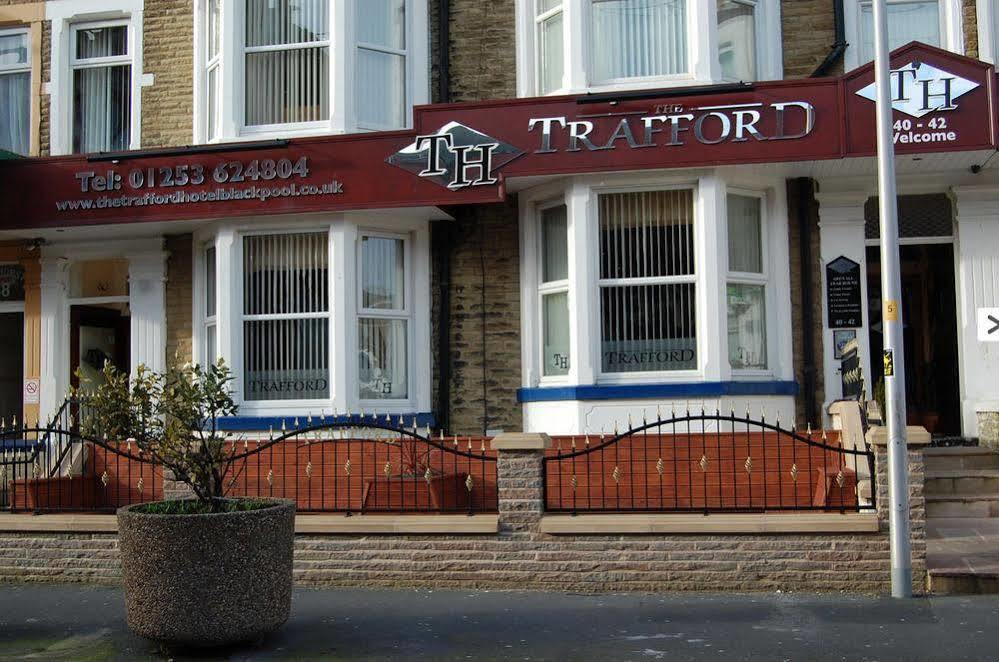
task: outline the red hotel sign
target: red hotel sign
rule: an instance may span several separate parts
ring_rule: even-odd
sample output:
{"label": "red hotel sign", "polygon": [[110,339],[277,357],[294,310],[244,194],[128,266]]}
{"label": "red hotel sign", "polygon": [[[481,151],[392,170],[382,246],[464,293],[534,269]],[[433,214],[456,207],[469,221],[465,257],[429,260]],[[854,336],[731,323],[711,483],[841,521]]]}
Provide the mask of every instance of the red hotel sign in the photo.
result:
{"label": "red hotel sign", "polygon": [[[415,131],[290,140],[285,145],[249,150],[236,145],[169,156],[128,154],[115,161],[78,156],[16,161],[0,165],[0,186],[7,209],[0,228],[47,227],[361,209],[489,203],[504,199],[503,179],[512,177],[819,160],[872,155],[874,151],[873,69],[869,64],[841,78],[770,82],[720,93],[680,96],[666,92],[634,98],[559,97],[420,107],[415,112]],[[892,53],[896,151],[903,154],[993,149],[995,142],[993,119],[995,73],[989,65],[923,45],[911,44]]]}

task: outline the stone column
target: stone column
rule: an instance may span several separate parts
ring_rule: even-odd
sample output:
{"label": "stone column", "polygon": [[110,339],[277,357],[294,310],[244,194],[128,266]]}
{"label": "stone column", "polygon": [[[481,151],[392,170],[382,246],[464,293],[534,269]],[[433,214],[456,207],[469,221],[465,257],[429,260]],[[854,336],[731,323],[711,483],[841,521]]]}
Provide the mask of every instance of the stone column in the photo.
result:
{"label": "stone column", "polygon": [[134,372],[141,363],[153,371],[163,371],[166,367],[166,299],[165,295],[166,279],[166,261],[168,254],[161,250],[128,254],[129,266],[131,345],[130,368]]}
{"label": "stone column", "polygon": [[39,416],[45,421],[53,417],[65,398],[70,384],[69,320],[68,289],[68,261],[60,257],[43,257],[40,261],[41,270],[40,277],[40,368],[41,386]]}
{"label": "stone column", "polygon": [[[911,559],[913,575],[913,591],[920,594],[925,592],[927,587],[926,560],[926,512],[924,490],[925,469],[923,451],[930,444],[930,435],[925,428],[917,426],[909,426],[907,430],[910,527]],[[872,427],[867,434],[868,443],[875,450],[877,512],[881,525],[881,530],[887,534],[889,527],[889,490],[887,436],[887,427]]]}
{"label": "stone column", "polygon": [[538,533],[544,509],[543,459],[546,451],[552,444],[550,437],[543,433],[503,433],[492,440],[491,447],[498,452],[497,471],[499,526],[500,535],[517,535],[528,536]]}

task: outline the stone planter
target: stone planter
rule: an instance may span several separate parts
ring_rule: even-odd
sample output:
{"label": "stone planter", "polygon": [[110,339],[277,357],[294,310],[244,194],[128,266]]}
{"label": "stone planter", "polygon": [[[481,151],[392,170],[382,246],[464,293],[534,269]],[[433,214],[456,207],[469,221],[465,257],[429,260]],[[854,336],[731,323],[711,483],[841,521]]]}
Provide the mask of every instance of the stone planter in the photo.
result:
{"label": "stone planter", "polygon": [[160,515],[135,512],[136,506],[122,507],[117,513],[128,626],[138,635],[171,645],[198,647],[225,645],[257,639],[279,628],[289,618],[291,601],[295,506],[293,501],[273,500],[275,505],[257,510],[202,515]]}

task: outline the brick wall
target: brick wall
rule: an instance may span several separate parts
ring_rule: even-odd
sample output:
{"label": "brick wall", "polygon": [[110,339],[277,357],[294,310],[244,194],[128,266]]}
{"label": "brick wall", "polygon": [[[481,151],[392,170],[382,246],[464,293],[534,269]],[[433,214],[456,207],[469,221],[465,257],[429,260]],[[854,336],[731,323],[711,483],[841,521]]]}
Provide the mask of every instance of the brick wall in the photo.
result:
{"label": "brick wall", "polygon": [[[385,536],[363,535],[299,535],[295,545],[295,582],[309,586],[418,587],[562,590],[566,591],[795,590],[883,592],[889,589],[890,550],[887,536],[886,459],[883,446],[878,451],[878,494],[881,531],[869,534],[703,535],[549,535],[541,533],[542,503],[541,451],[501,451],[498,463],[499,533],[494,535],[423,535]],[[120,581],[116,535],[1,533],[0,538],[0,581],[68,581],[114,583]],[[925,586],[925,510],[923,500],[923,463],[919,451],[912,451],[909,462],[913,549],[914,589],[921,592]]]}
{"label": "brick wall", "polygon": [[[796,417],[800,428],[811,423],[814,428],[822,422],[816,418],[825,399],[824,374],[822,368],[823,355],[821,261],[818,204],[813,195],[809,195],[808,206],[808,220],[811,230],[812,317],[813,321],[810,331],[812,335],[816,412],[811,416],[806,415],[804,398],[800,392],[796,400]],[[802,285],[801,243],[803,234],[798,215],[799,197],[796,182],[788,179],[789,240],[790,258],[789,266],[792,302],[792,333],[795,381],[804,389],[805,368],[803,346],[805,329],[802,319],[801,293]]]}
{"label": "brick wall", "polygon": [[166,236],[166,249],[169,253],[167,264],[166,309],[167,328],[166,339],[166,354],[168,361],[177,360],[182,363],[192,360],[193,269],[192,234]]}
{"label": "brick wall", "polygon": [[977,17],[977,0],[964,0],[963,13],[963,23],[965,47],[965,54],[970,57],[979,58],[978,28]]}
{"label": "brick wall", "polygon": [[[922,451],[909,448],[907,464],[909,480],[910,538],[914,592],[924,591],[927,584],[926,553],[926,514],[924,494],[925,464]],[[889,525],[888,470],[887,446],[876,446],[875,451],[877,508],[883,531],[887,533]]]}
{"label": "brick wall", "polygon": [[[516,40],[514,0],[450,0],[450,73],[452,102],[516,97]],[[432,80],[435,86],[439,73],[439,56],[436,43],[439,0],[432,0],[430,13],[433,63]]]}
{"label": "brick wall", "polygon": [[[809,76],[826,57],[835,41],[835,27],[834,0],[781,0],[781,16],[783,47],[783,62],[785,78],[801,78]],[[839,75],[843,70],[841,61],[829,71],[829,75]]]}
{"label": "brick wall", "polygon": [[143,73],[154,75],[154,85],[142,88],[142,128],[141,143],[143,148],[187,145],[193,141],[193,47],[194,13],[193,0],[146,0],[144,12]]}
{"label": "brick wall", "polygon": [[[478,434],[497,429],[521,430],[522,412],[515,393],[521,382],[520,294],[518,209],[515,197],[510,197],[506,204],[453,210],[456,218],[451,230],[450,341],[451,345],[450,434]],[[434,283],[435,310],[439,307],[438,284]]]}

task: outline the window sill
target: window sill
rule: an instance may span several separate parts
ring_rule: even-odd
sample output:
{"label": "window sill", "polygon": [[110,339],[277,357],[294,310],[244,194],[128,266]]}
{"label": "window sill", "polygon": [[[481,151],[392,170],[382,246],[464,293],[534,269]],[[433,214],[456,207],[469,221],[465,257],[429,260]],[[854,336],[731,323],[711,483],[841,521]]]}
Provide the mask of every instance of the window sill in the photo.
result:
{"label": "window sill", "polygon": [[795,396],[799,390],[795,381],[747,381],[712,382],[656,383],[597,385],[525,388],[518,389],[518,401],[522,403],[557,401],[618,400],[666,398],[714,397],[735,396]]}
{"label": "window sill", "polygon": [[541,521],[541,532],[553,535],[660,534],[789,534],[815,533],[820,534],[847,533],[878,533],[880,524],[876,513],[822,513],[741,514],[714,514],[705,516],[700,514],[627,514],[545,515]]}
{"label": "window sill", "polygon": [[[290,430],[294,428],[294,422],[298,419],[298,427],[303,428],[308,425],[308,414],[294,413],[282,416],[269,415],[259,416],[238,416],[219,419],[219,427],[222,431],[231,432],[268,432],[273,429],[276,433],[282,429]],[[433,413],[397,413],[393,412],[388,414],[394,422],[401,416],[405,422],[410,423],[415,417],[417,428],[436,427],[436,419]],[[350,422],[357,423],[361,421],[360,414],[342,414],[337,416],[327,415],[324,421],[328,424]],[[387,412],[373,412],[365,414],[364,420],[369,421],[377,419],[383,422]],[[312,414],[312,425],[320,425],[321,419],[319,414]]]}
{"label": "window sill", "polygon": [[[356,515],[348,518],[341,514],[315,515],[300,515],[296,516],[295,530],[297,535],[311,534],[495,534],[498,530],[498,514],[479,514],[471,516],[463,514],[439,515]],[[40,515],[2,514],[0,518],[0,532],[45,533],[117,533],[118,528],[116,515],[86,514],[52,514]]]}

